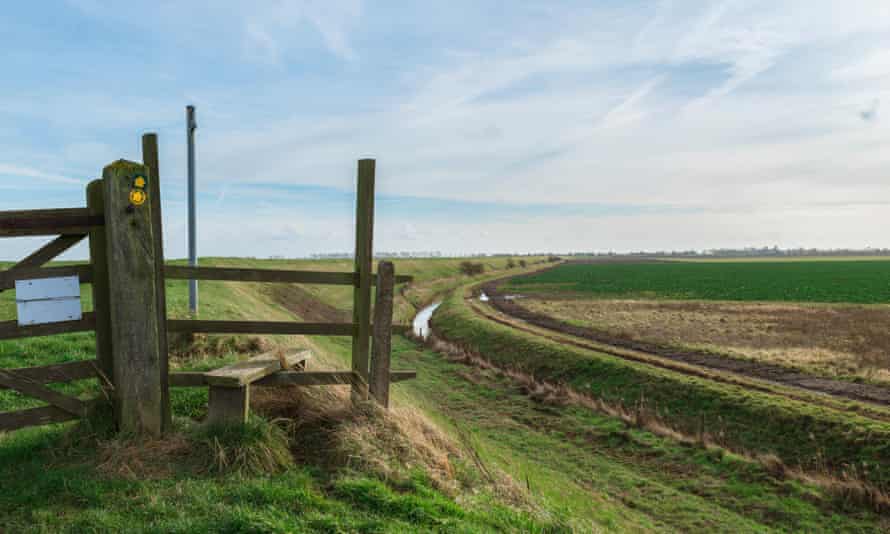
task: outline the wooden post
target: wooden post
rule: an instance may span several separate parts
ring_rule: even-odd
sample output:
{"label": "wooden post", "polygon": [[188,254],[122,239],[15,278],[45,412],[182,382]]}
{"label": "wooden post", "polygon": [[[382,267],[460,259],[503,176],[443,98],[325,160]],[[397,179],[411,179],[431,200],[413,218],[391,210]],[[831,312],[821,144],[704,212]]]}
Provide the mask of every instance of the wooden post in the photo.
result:
{"label": "wooden post", "polygon": [[[92,283],[93,308],[95,313],[96,348],[99,370],[103,376],[98,377],[100,385],[109,397],[113,398],[112,386],[114,375],[114,365],[111,341],[111,317],[109,297],[109,270],[107,254],[106,231],[104,226],[90,228],[89,239],[90,260],[93,272]],[[94,180],[87,185],[87,208],[91,216],[104,215],[104,193],[102,180]]]}
{"label": "wooden post", "polygon": [[150,170],[142,164],[120,160],[103,169],[107,255],[109,267],[109,283],[111,326],[115,396],[120,409],[116,415],[121,432],[159,436],[163,433],[164,401],[166,395],[161,374],[162,365],[159,337],[159,323],[155,253],[151,203],[143,196],[152,194],[149,186],[138,179],[150,180]]}
{"label": "wooden post", "polygon": [[389,408],[390,372],[391,362],[392,328],[394,288],[395,269],[393,263],[383,260],[378,266],[378,276],[374,312],[373,335],[373,345],[371,365],[370,388],[371,395],[385,408]]}
{"label": "wooden post", "polygon": [[163,241],[159,162],[157,134],[153,133],[147,133],[142,136],[142,142],[143,164],[149,168],[149,174],[147,187],[148,195],[148,201],[151,207],[151,221],[155,248],[154,252],[158,319],[158,332],[160,355],[162,389],[163,427],[165,431],[170,429],[172,424],[172,416],[170,408],[169,389],[169,350],[166,323],[167,314],[166,303],[166,289],[165,285]]}
{"label": "wooden post", "polygon": [[357,331],[353,338],[352,357],[352,367],[357,379],[353,386],[352,395],[353,400],[366,400],[368,395],[370,338],[371,334],[371,303],[374,213],[375,178],[375,159],[363,159],[358,162],[355,269],[358,276],[354,292],[353,322]]}
{"label": "wooden post", "polygon": [[244,424],[249,420],[250,386],[232,387],[222,387],[211,385],[209,391],[209,400],[207,421],[211,424]]}

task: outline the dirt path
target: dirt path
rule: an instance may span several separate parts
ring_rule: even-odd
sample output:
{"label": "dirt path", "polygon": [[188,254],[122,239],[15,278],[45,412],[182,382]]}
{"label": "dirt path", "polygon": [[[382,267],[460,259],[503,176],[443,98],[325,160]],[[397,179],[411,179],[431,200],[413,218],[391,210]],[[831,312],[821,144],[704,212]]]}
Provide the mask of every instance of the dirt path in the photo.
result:
{"label": "dirt path", "polygon": [[663,358],[692,365],[764,380],[786,386],[790,386],[838,397],[890,407],[890,388],[871,384],[862,384],[814,376],[775,365],[731,358],[724,356],[692,351],[679,351],[637,341],[630,341],[588,328],[572,325],[546,315],[528,310],[513,300],[507,300],[498,292],[498,285],[504,280],[497,280],[483,285],[483,289],[490,299],[490,304],[497,310],[511,317],[544,329],[592,341],[597,343],[654,355]]}

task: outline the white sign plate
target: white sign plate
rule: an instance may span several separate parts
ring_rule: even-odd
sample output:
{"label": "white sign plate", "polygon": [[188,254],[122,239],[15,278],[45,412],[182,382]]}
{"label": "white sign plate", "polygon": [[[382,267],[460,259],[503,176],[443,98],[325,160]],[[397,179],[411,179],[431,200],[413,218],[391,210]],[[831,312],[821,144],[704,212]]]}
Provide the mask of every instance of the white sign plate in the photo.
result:
{"label": "white sign plate", "polygon": [[23,280],[16,280],[16,297],[18,324],[22,326],[79,320],[83,317],[80,296],[80,286],[79,277],[75,275],[64,277]]}

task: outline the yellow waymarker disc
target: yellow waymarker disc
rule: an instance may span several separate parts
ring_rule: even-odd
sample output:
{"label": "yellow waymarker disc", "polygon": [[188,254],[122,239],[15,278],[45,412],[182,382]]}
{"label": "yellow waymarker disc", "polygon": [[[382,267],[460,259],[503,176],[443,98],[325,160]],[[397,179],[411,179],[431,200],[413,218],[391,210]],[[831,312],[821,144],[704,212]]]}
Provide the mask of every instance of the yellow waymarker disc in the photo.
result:
{"label": "yellow waymarker disc", "polygon": [[147,196],[145,192],[141,190],[131,190],[129,195],[129,199],[132,205],[140,205],[144,204],[145,200],[146,200]]}
{"label": "yellow waymarker disc", "polygon": [[134,182],[135,187],[140,188],[144,188],[146,183],[146,179],[140,176],[135,179]]}

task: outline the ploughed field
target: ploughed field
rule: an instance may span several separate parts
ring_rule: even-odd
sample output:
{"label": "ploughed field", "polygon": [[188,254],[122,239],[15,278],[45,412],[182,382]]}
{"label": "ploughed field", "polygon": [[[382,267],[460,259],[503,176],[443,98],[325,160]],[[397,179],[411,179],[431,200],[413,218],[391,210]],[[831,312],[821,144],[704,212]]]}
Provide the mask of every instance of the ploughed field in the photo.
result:
{"label": "ploughed field", "polygon": [[501,289],[527,297],[518,301],[522,307],[566,323],[600,332],[612,338],[683,350],[700,351],[779,365],[826,377],[890,383],[890,269],[889,261],[839,261],[675,262],[567,264],[540,274],[514,279]]}

